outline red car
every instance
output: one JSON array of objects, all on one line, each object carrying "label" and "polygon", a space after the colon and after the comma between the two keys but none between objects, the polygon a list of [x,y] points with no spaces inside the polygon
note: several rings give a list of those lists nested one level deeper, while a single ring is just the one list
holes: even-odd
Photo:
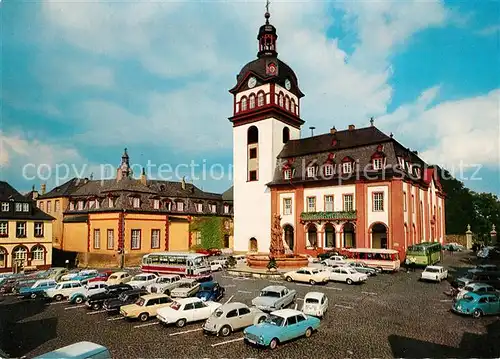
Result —
[{"label": "red car", "polygon": [[113,275],[113,271],[104,271],[106,272],[101,272],[95,277],[87,281],[90,282],[103,281],[107,281],[107,280],[112,273]]},{"label": "red car", "polygon": [[204,254],[210,256],[218,256],[222,254],[222,252],[220,249],[212,248],[210,249],[200,249],[196,250],[196,253]]}]

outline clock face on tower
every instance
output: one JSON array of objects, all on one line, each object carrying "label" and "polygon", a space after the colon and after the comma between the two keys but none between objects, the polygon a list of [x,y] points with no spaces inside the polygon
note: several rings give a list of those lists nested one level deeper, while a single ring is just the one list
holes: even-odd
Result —
[{"label": "clock face on tower", "polygon": [[247,84],[249,88],[252,88],[256,86],[257,81],[255,77],[250,77],[249,81],[248,79],[248,84]]},{"label": "clock face on tower", "polygon": [[286,79],[285,84],[285,88],[288,90],[292,89],[291,88],[291,83],[289,79]]}]

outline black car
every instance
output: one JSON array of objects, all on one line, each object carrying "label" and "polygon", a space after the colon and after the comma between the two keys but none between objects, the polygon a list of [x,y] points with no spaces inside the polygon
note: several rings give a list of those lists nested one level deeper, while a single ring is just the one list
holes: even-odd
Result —
[{"label": "black car", "polygon": [[143,289],[133,289],[121,293],[117,298],[112,298],[108,299],[103,303],[103,307],[107,312],[109,314],[113,314],[119,312],[121,306],[135,303],[139,298],[139,297],[150,293]]},{"label": "black car", "polygon": [[98,310],[102,308],[104,302],[109,299],[117,298],[121,293],[134,289],[128,284],[118,284],[109,286],[105,292],[99,293],[94,294],[89,297],[86,302],[86,306],[94,310]]}]

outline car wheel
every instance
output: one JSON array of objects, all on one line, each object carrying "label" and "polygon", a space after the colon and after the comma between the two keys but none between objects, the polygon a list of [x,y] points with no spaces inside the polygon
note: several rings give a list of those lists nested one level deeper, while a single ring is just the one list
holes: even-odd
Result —
[{"label": "car wheel", "polygon": [[54,296],[54,299],[57,301],[61,301],[63,298],[64,297],[60,294],[56,294],[58,295]]},{"label": "car wheel", "polygon": [[147,321],[149,318],[149,317],[148,313],[141,313],[139,316],[139,320],[143,322]]},{"label": "car wheel", "polygon": [[224,337],[229,336],[231,334],[232,330],[230,326],[229,325],[225,325],[220,329],[219,334]]},{"label": "car wheel", "polygon": [[309,282],[311,285],[315,285],[317,283],[315,281],[311,279]]},{"label": "car wheel", "polygon": [[92,305],[92,309],[95,310],[99,310],[101,307],[100,303],[93,303]]},{"label": "car wheel", "polygon": [[276,348],[278,344],[278,340],[275,338],[274,338],[270,341],[269,346],[270,349],[274,349]]},{"label": "car wheel", "polygon": [[346,281],[346,282],[348,285],[352,285],[353,283],[353,282],[349,277]]},{"label": "car wheel", "polygon": [[31,299],[36,299],[37,298],[37,294],[36,293],[32,293],[30,296]]},{"label": "car wheel", "polygon": [[176,326],[180,328],[185,326],[186,322],[186,319],[180,319],[176,322]]},{"label": "car wheel", "polygon": [[83,297],[79,296],[80,297],[76,297],[74,301],[75,301],[76,304],[81,304],[83,301]]},{"label": "car wheel", "polygon": [[288,276],[287,278],[286,276],[286,281],[288,282],[292,282],[293,281],[292,277]]},{"label": "car wheel", "polygon": [[308,338],[312,335],[312,328],[308,328],[305,333],[305,337]]},{"label": "car wheel", "polygon": [[480,318],[483,314],[481,310],[479,309],[475,309],[472,314],[473,317],[476,318]]}]

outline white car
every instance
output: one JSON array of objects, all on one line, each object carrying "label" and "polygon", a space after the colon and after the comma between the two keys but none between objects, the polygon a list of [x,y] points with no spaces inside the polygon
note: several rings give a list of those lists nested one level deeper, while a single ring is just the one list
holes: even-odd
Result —
[{"label": "white car", "polygon": [[156,279],[155,283],[151,284],[146,288],[149,293],[162,293],[170,296],[170,292],[174,289],[180,284],[181,278],[179,275],[162,275]]},{"label": "white car", "polygon": [[64,275],[61,277],[61,281],[66,281],[73,280],[73,278],[78,277],[85,277],[89,276],[96,275],[99,273],[98,270],[94,269],[85,269],[78,272],[75,272]]},{"label": "white car", "polygon": [[296,281],[309,283],[313,285],[317,283],[327,283],[329,280],[329,273],[326,271],[322,271],[316,268],[303,267],[295,271],[291,271],[284,274],[285,279],[289,282]]},{"label": "white car", "polygon": [[96,281],[94,282],[90,282],[86,284],[77,291],[76,291],[68,297],[68,301],[72,303],[79,304],[83,303],[87,298],[94,294],[101,293],[105,292],[108,287],[107,283],[104,281]]},{"label": "white car", "polygon": [[188,278],[184,278],[179,281],[179,282],[176,288],[171,291],[171,295],[172,297],[181,298],[185,298],[193,296],[199,291],[200,287],[200,283],[193,279]]},{"label": "white car", "polygon": [[150,273],[140,273],[132,278],[128,283],[130,285],[134,288],[137,289],[145,289],[150,285],[155,283],[158,277],[156,274]]},{"label": "white car", "polygon": [[441,280],[445,280],[448,276],[448,272],[444,267],[440,266],[427,266],[421,275],[421,280],[424,280],[440,282]]},{"label": "white car", "polygon": [[65,298],[69,297],[74,293],[82,290],[83,286],[80,281],[65,281],[57,284],[56,287],[52,288],[46,290],[46,295],[50,298],[59,301]]},{"label": "white car", "polygon": [[199,298],[184,298],[176,301],[169,307],[162,308],[157,311],[157,318],[164,324],[175,324],[179,327],[183,327],[186,323],[205,320],[209,318],[215,310],[223,304],[210,301],[204,301]]},{"label": "white car", "polygon": [[328,309],[328,300],[327,296],[323,293],[319,292],[308,292],[305,296],[303,301],[303,305],[301,310],[304,314],[318,317],[322,318]]},{"label": "white car", "polygon": [[365,273],[360,273],[352,268],[347,266],[343,266],[330,269],[330,280],[333,281],[344,282],[350,285],[354,283],[360,283],[366,281],[368,277]]},{"label": "white car", "polygon": [[320,262],[327,266],[329,266],[344,265],[348,263],[348,262],[345,257],[337,255],[334,255]]},{"label": "white car", "polygon": [[211,271],[214,272],[218,271],[222,271],[224,267],[224,261],[220,260],[215,260],[210,262]]}]

